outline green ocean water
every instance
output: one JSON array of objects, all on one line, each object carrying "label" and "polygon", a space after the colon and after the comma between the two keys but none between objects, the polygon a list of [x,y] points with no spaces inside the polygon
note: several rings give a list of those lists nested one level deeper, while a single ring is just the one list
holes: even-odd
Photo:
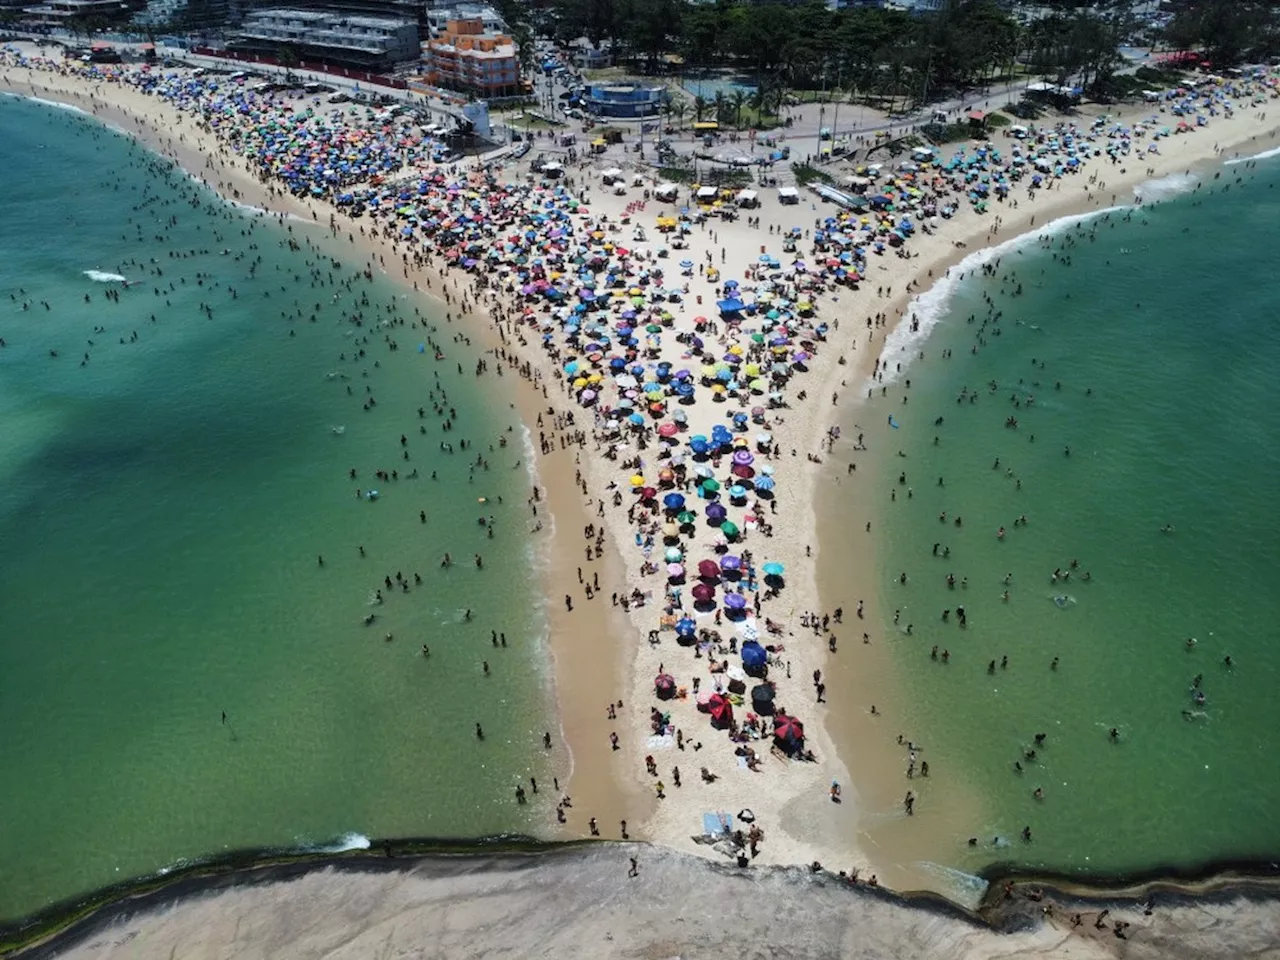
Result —
[{"label": "green ocean water", "polygon": [[[995,863],[1101,875],[1280,854],[1280,828],[1270,809],[1280,792],[1280,768],[1273,762],[1280,676],[1280,511],[1280,410],[1274,391],[1280,371],[1279,279],[1271,252],[1280,236],[1280,160],[1206,174],[1198,191],[1172,181],[1148,187],[1148,197],[1168,197],[1156,206],[1055,226],[1051,237],[998,250],[988,275],[970,263],[968,277],[933,291],[916,307],[922,330],[888,353],[887,396],[873,399],[860,415],[880,453],[877,479],[879,607],[903,699],[901,725],[931,765],[930,777],[902,783],[917,793],[916,819],[944,825],[935,863],[965,874]],[[981,798],[978,821],[959,822],[947,805],[953,789]],[[1197,675],[1205,702],[1193,699]]]},{"label": "green ocean water", "polygon": [[[476,356],[439,317],[445,361],[437,362],[403,288],[357,276],[357,260],[300,223],[283,228],[223,203],[127,140],[72,112],[0,97],[0,150],[5,172],[4,214],[0,221],[0,529],[0,921],[86,890],[231,848],[359,845],[366,836],[469,836],[530,829],[537,810],[514,805],[513,785],[541,770],[548,701],[523,435],[499,387],[474,375]],[[129,289],[85,275],[91,269],[140,281]],[[412,586],[387,590],[382,578],[399,574]],[[490,631],[506,633],[507,649],[493,649]],[[398,481],[375,480],[377,469],[399,471]],[[355,494],[379,487],[376,502]]]}]

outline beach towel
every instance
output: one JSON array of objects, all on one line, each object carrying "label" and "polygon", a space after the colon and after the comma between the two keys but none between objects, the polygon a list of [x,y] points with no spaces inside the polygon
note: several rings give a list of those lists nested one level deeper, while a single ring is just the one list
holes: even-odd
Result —
[{"label": "beach towel", "polygon": [[716,813],[704,812],[702,818],[704,835],[717,836],[732,830],[733,819],[731,815],[722,812]]}]

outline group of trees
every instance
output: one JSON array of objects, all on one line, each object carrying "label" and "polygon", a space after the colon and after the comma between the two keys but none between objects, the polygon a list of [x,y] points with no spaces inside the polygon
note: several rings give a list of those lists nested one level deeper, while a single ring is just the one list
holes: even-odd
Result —
[{"label": "group of trees", "polygon": [[787,87],[808,89],[835,88],[905,92],[909,86],[972,86],[1011,66],[1016,49],[1014,21],[991,0],[950,0],[939,12],[921,17],[902,10],[863,7],[834,11],[819,0],[801,4],[736,2],[729,0],[695,4],[674,0],[554,0],[554,30],[562,40],[586,36],[596,43],[607,41],[639,67],[658,72],[668,55],[678,55],[686,70],[731,65],[763,81],[773,77]]},{"label": "group of trees", "polygon": [[1174,17],[1165,33],[1168,43],[1177,49],[1202,51],[1214,66],[1230,66],[1238,62],[1262,60],[1280,54],[1280,4],[1273,0],[1178,0]]},{"label": "group of trees", "polygon": [[[761,88],[754,107],[766,107],[786,89],[836,90],[917,104],[935,94],[982,87],[1020,73],[1055,78],[1057,83],[1102,88],[1123,62],[1118,49],[1145,30],[1133,14],[1133,0],[1041,0],[1050,13],[1022,23],[996,0],[945,0],[940,10],[921,14],[871,7],[831,10],[820,0],[798,3],[733,0],[547,0],[542,28],[565,41],[585,36],[597,44],[611,42],[615,55],[635,69],[658,74],[676,62],[683,71],[726,66],[750,74]],[[1173,0],[1178,10],[1166,32],[1146,38],[1174,49],[1201,49],[1218,66],[1275,53],[1280,0]]]}]

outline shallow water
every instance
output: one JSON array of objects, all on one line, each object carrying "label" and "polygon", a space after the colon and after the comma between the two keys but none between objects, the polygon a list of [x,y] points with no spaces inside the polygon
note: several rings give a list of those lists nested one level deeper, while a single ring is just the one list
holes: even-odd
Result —
[{"label": "shallow water", "polygon": [[[360,844],[362,836],[458,836],[530,829],[530,813],[512,802],[514,783],[540,770],[547,697],[523,436],[500,388],[473,376],[476,352],[438,334],[448,359],[437,362],[424,329],[378,326],[388,305],[415,321],[406,291],[382,279],[357,280],[354,248],[319,253],[320,234],[293,224],[294,253],[284,229],[229,206],[131,143],[79,116],[5,98],[0,103],[6,202],[0,240],[0,569],[0,918],[11,918],[86,889],[227,848]],[[424,580],[406,594],[381,582],[397,572]],[[492,649],[490,630],[506,632],[508,648]],[[379,468],[401,472],[398,482],[373,479]],[[451,405],[458,411],[450,433],[441,428]],[[373,486],[380,499],[358,499],[355,491]],[[451,570],[438,566],[446,550],[458,561]],[[494,539],[477,520],[493,516]]]},{"label": "shallow water", "polygon": [[[1131,216],[1119,211],[1062,227],[1055,239],[1004,250],[994,276],[972,275],[918,311],[927,334],[892,357],[887,398],[876,398],[861,414],[881,466],[877,478],[879,603],[895,681],[906,693],[901,727],[931,763],[930,778],[902,782],[919,795],[915,821],[947,838],[932,860],[970,872],[992,862],[1105,873],[1234,857],[1268,857],[1280,850],[1280,830],[1267,809],[1280,784],[1269,757],[1280,652],[1273,641],[1280,610],[1274,572],[1280,560],[1280,518],[1274,510],[1280,413],[1271,391],[1280,367],[1280,331],[1272,316],[1280,285],[1268,255],[1280,220],[1280,166],[1264,162],[1261,168],[1227,167],[1221,179]],[[948,809],[949,790],[984,797],[984,814],[962,821]],[[1193,702],[1193,680],[1199,674],[1206,701]],[[897,370],[898,358],[927,354]]]}]

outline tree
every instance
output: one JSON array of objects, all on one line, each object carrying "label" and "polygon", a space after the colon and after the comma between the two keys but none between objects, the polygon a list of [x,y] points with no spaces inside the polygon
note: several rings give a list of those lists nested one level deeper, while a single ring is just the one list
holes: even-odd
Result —
[{"label": "tree", "polygon": [[714,97],[713,104],[713,116],[716,121],[721,123],[727,121],[728,109],[728,102],[722,90],[717,90]]},{"label": "tree", "polygon": [[743,89],[739,88],[734,91],[731,100],[731,104],[734,112],[735,120],[735,125],[740,131],[742,128],[742,111],[748,100],[748,94]]},{"label": "tree", "polygon": [[1217,68],[1227,67],[1248,59],[1258,59],[1273,55],[1280,44],[1275,5],[1257,0],[1184,0],[1166,30],[1165,37],[1172,47],[1183,50],[1202,48],[1207,59]]},{"label": "tree", "polygon": [[694,97],[694,119],[695,123],[701,122],[704,114],[708,108],[709,104],[707,100],[700,95]]},{"label": "tree", "polygon": [[688,111],[687,104],[682,100],[677,100],[674,105],[673,110],[677,120],[677,130],[682,130],[684,119]]}]

